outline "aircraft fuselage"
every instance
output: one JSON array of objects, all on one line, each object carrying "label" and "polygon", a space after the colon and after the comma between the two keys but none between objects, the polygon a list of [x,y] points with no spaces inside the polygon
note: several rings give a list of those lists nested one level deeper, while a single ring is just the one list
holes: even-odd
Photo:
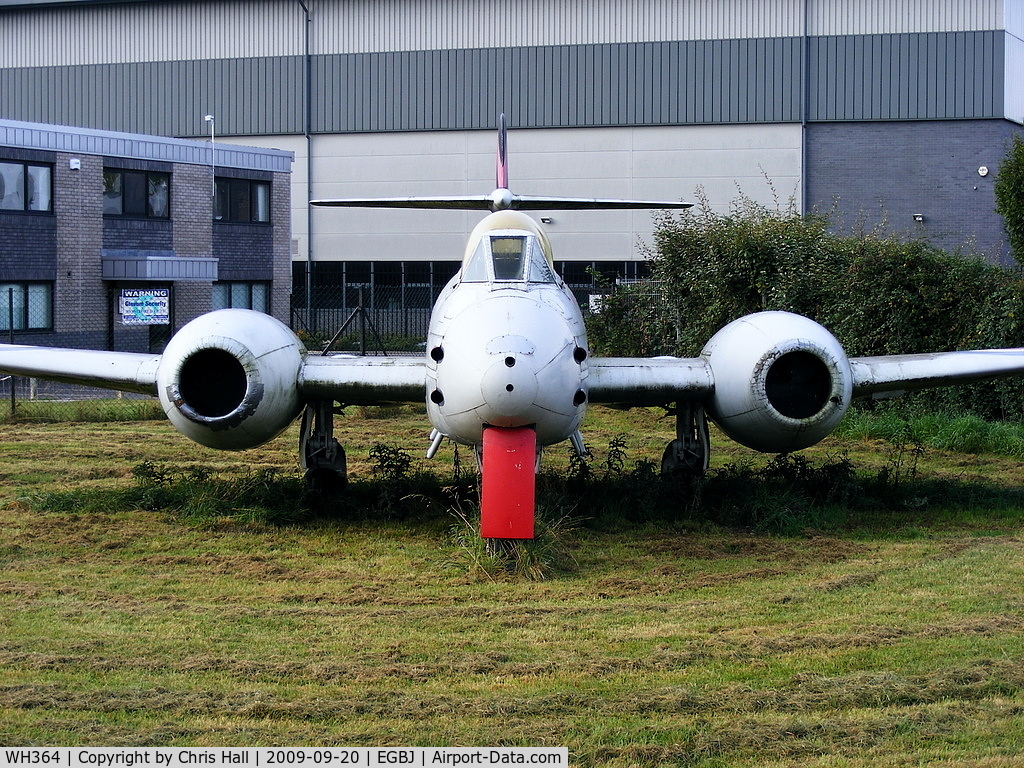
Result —
[{"label": "aircraft fuselage", "polygon": [[578,302],[552,268],[549,245],[534,221],[521,213],[506,211],[489,215],[473,232],[462,268],[438,297],[431,320],[427,343],[426,407],[431,424],[442,434],[459,443],[480,446],[484,427],[532,427],[541,446],[564,441],[578,430],[586,409],[587,352],[585,327]]}]

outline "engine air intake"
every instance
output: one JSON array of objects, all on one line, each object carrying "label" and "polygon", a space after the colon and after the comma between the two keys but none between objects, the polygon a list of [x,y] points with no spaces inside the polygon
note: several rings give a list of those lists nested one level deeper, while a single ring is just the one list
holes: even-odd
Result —
[{"label": "engine air intake", "polygon": [[832,378],[826,364],[816,355],[808,351],[796,350],[781,355],[769,368],[765,376],[765,393],[772,406],[784,416],[794,419],[807,419],[819,413],[828,402],[832,391]]},{"label": "engine air intake", "polygon": [[184,401],[200,416],[208,418],[218,418],[228,415],[242,403],[247,390],[247,378],[244,368],[237,358],[225,350],[217,348],[206,348],[198,351],[184,361],[180,370],[179,391]]}]

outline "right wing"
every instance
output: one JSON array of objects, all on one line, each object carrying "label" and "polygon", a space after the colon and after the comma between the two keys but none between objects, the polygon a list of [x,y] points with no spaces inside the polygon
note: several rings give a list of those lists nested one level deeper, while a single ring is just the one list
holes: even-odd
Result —
[{"label": "right wing", "polygon": [[407,358],[385,357],[359,357],[344,355],[323,356],[306,354],[299,377],[299,390],[304,398],[310,400],[335,400],[344,405],[371,405],[395,402],[422,402],[425,398],[426,374],[426,361],[424,357]]},{"label": "right wing", "polygon": [[14,375],[39,378],[78,385],[90,386],[153,395],[157,394],[157,371],[161,359],[161,355],[74,349],[64,349],[18,345],[0,344],[0,371]]}]

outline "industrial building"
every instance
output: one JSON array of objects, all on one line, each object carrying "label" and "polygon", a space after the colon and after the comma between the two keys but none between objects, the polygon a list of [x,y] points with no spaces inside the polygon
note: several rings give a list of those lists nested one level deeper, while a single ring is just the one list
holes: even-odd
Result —
[{"label": "industrial building", "polygon": [[[1009,140],[1024,119],[1024,0],[500,0],[185,0],[136,2],[0,0],[0,118],[276,148],[295,154],[291,197],[294,304],[299,310],[313,301],[304,288],[336,288],[346,305],[367,288],[367,301],[424,308],[455,267],[476,216],[464,212],[316,210],[306,204],[311,198],[486,193],[493,187],[494,125],[502,112],[510,125],[510,187],[525,194],[703,200],[723,212],[742,196],[765,205],[830,210],[837,227],[884,228],[948,248],[977,249],[996,261],[1009,259],[1000,217],[994,211],[993,180]],[[551,212],[548,227],[559,267],[569,282],[585,288],[594,271],[627,278],[640,274],[653,226],[650,212]]]}]

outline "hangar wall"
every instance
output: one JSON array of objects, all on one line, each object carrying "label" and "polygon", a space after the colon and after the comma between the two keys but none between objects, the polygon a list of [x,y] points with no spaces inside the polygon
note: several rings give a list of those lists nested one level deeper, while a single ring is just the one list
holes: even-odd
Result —
[{"label": "hangar wall", "polygon": [[[497,114],[505,111],[512,126],[577,127],[859,120],[989,118],[1005,117],[1007,34],[998,29],[900,34],[786,37],[586,44],[519,48],[440,49],[396,52],[314,54],[308,59],[313,97],[309,117],[311,133],[484,129],[493,125]],[[7,67],[0,69],[0,114],[14,119],[181,136],[204,136],[204,114],[218,115],[217,131],[228,136],[305,133],[305,58],[292,55],[280,57],[181,59],[149,62]],[[805,104],[801,87],[805,45],[809,79]]]},{"label": "hangar wall", "polygon": [[[305,0],[315,21],[310,30],[311,54],[361,53],[664,41],[909,33],[1012,29],[1020,22],[1013,0],[740,0],[694,3],[675,0],[643,0],[627,3],[616,0],[505,0],[499,3],[482,3],[475,0],[390,0]],[[27,0],[0,1],[10,44],[0,48],[0,68],[64,66],[138,62],[305,55],[304,12],[295,0],[249,0],[245,2],[170,2],[118,3],[55,1],[42,8]]]},{"label": "hangar wall", "polygon": [[[999,242],[1002,227],[984,181],[968,204],[946,179],[960,172],[960,161],[940,157],[914,166],[920,177],[909,180],[860,163],[865,147],[876,147],[881,157],[898,158],[904,137],[933,135],[934,141],[913,139],[925,153],[956,133],[986,157],[995,157],[1024,114],[1024,11],[1020,0],[725,0],[689,4],[672,0],[511,0],[483,3],[472,0],[306,0],[309,18],[296,0],[119,3],[59,1],[41,7],[26,0],[0,0],[0,117],[180,136],[207,137],[203,114],[214,113],[218,138],[295,151],[292,203],[295,259],[405,258],[417,240],[417,259],[450,259],[461,247],[467,214],[409,214],[405,219],[306,210],[309,195],[440,193],[447,183],[471,192],[490,187],[494,118],[505,111],[513,131],[513,186],[519,190],[572,194],[575,186],[610,195],[653,193],[689,198],[700,185],[720,210],[742,192],[767,205],[792,196],[805,208],[841,199],[848,220],[877,207],[878,187],[907,185],[889,196],[902,218],[922,188],[937,190],[923,234],[948,244],[957,230],[979,242]],[[569,258],[637,258],[636,242],[649,234],[650,220],[575,214],[561,217],[552,229]],[[585,148],[553,161],[560,142]],[[956,130],[928,123],[963,122]],[[659,152],[671,162],[645,162]],[[384,234],[399,225],[409,234]],[[657,175],[671,168],[672,182]]]},{"label": "hangar wall", "polygon": [[[696,200],[699,186],[714,209],[723,212],[740,193],[767,204],[785,206],[800,199],[800,125],[754,125],[512,130],[509,135],[510,187],[528,194],[680,200]],[[313,198],[465,194],[488,193],[494,186],[495,131],[352,134],[314,137],[315,164]],[[350,210],[313,208],[314,250],[317,259],[461,260],[466,234],[481,216],[472,212]],[[642,258],[641,243],[651,243],[652,216],[649,211],[601,212],[552,212],[548,229],[557,259],[611,261]],[[301,137],[250,137],[238,139],[239,143],[282,147],[297,152],[293,181],[293,234],[303,245],[306,235],[304,142]]]}]

